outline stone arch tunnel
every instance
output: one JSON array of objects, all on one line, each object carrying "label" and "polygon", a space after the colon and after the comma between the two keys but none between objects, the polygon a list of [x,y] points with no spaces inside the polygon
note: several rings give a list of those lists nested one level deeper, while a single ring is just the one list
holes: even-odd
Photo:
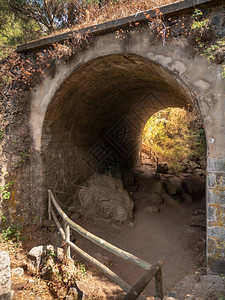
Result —
[{"label": "stone arch tunnel", "polygon": [[[15,198],[23,193],[23,200],[13,202],[12,218],[17,210],[27,222],[33,221],[32,215],[41,219],[46,206],[47,190],[67,187],[73,194],[74,183],[78,184],[88,177],[94,170],[102,171],[112,168],[131,168],[137,164],[143,128],[150,116],[159,110],[168,107],[185,107],[189,104],[198,110],[204,124],[208,144],[207,155],[207,247],[208,267],[210,272],[225,273],[225,221],[224,217],[225,159],[224,153],[225,141],[225,125],[224,80],[221,76],[222,66],[217,64],[210,64],[198,53],[194,52],[191,42],[182,33],[169,36],[165,47],[160,38],[150,34],[149,25],[144,13],[131,17],[102,24],[81,30],[79,34],[92,33],[92,40],[89,46],[77,52],[66,62],[60,59],[56,60],[56,72],[51,76],[45,75],[41,81],[32,89],[26,105],[30,108],[21,113],[19,122],[16,118],[16,114],[12,114],[13,124],[11,136],[20,131],[22,124],[29,140],[24,133],[24,139],[30,150],[30,162],[23,165],[21,174],[16,173]],[[195,6],[205,10],[209,19],[220,15],[220,27],[215,27],[216,34],[220,34],[222,24],[225,20],[222,14],[224,7],[223,1],[196,0],[191,1],[187,0],[161,8],[165,19],[183,17],[190,29],[190,22]],[[28,55],[49,47],[53,42],[62,42],[69,38],[69,34],[58,35],[18,47],[18,52]],[[121,28],[125,29],[122,38],[118,38],[118,31]],[[3,167],[10,172],[10,165],[6,159]],[[5,148],[6,158],[10,156],[10,149]],[[154,16],[154,12],[150,10],[149,15]],[[138,25],[130,26],[138,21]]]},{"label": "stone arch tunnel", "polygon": [[[57,179],[59,186],[63,187],[63,181],[59,181],[63,173],[64,181],[69,181],[79,175],[81,181],[95,170],[102,172],[108,170],[134,167],[138,162],[143,128],[149,117],[159,110],[169,107],[186,107],[192,100],[185,90],[169,72],[163,72],[160,67],[146,59],[136,55],[110,55],[95,59],[81,66],[67,78],[49,104],[43,125],[42,146],[42,151],[44,158],[44,163],[47,174],[46,178],[52,178],[47,186],[52,186],[53,178]],[[59,169],[59,162],[54,164],[55,154],[60,156],[61,166]]]}]

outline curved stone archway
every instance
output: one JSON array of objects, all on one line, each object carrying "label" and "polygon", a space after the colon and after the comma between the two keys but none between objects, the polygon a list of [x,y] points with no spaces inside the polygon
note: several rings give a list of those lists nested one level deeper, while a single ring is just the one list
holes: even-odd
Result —
[{"label": "curved stone archway", "polygon": [[[193,101],[173,75],[164,71],[157,65],[148,60],[136,55],[111,55],[95,59],[77,68],[65,81],[52,99],[47,110],[43,126],[42,146],[43,156],[47,153],[44,164],[46,169],[52,171],[48,172],[47,178],[57,178],[58,184],[62,189],[65,182],[71,181],[71,176],[75,178],[79,176],[80,180],[84,180],[93,170],[102,171],[125,168],[132,168],[137,163],[143,128],[149,117],[157,111],[167,107],[185,107]],[[61,166],[59,169],[59,161],[53,169],[56,151],[61,160]],[[48,183],[53,189],[59,189]],[[61,170],[65,179],[62,178]]]},{"label": "curved stone archway", "polygon": [[[222,150],[224,142],[219,136],[223,135],[224,118],[220,117],[223,110],[223,84],[222,79],[218,78],[218,66],[208,65],[202,57],[195,56],[184,47],[180,48],[173,44],[166,47],[151,45],[148,34],[144,31],[137,34],[136,39],[132,37],[126,48],[121,49],[121,42],[116,42],[113,33],[98,37],[90,49],[80,53],[68,64],[61,64],[54,78],[46,78],[33,94],[31,105],[30,125],[34,143],[35,169],[33,173],[36,189],[40,203],[35,214],[42,214],[46,206],[46,192],[49,187],[55,190],[66,187],[70,194],[64,194],[64,198],[69,199],[75,194],[76,186],[97,169],[101,171],[107,168],[111,168],[110,164],[118,163],[124,167],[132,167],[138,158],[139,144],[143,127],[148,118],[157,110],[170,106],[182,107],[190,103],[199,109],[205,126],[208,148],[208,181],[212,186],[207,185],[207,196],[211,204],[207,206],[211,213],[215,215],[214,202],[215,198],[213,190],[219,185],[217,173],[223,161]],[[218,258],[212,254],[220,241],[220,237],[216,234],[217,241],[213,238],[215,230],[221,232],[220,225],[208,220],[208,258],[211,270],[218,271]],[[128,140],[122,142],[122,147],[114,140],[117,129],[121,130],[124,126],[121,121],[126,123],[126,129],[129,134]],[[108,154],[108,163],[104,160]]]}]

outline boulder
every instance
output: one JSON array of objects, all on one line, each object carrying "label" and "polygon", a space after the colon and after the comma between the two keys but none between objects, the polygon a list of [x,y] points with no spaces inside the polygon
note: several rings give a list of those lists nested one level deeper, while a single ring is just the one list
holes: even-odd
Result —
[{"label": "boulder", "polygon": [[178,190],[176,186],[168,179],[164,179],[166,180],[163,180],[163,185],[166,193],[170,195],[174,195],[177,194],[177,190]]},{"label": "boulder", "polygon": [[195,175],[202,176],[202,177],[205,176],[205,172],[201,169],[195,169],[194,172]]},{"label": "boulder", "polygon": [[192,204],[193,202],[193,198],[192,200],[191,196],[186,193],[183,193],[182,195],[182,199],[184,203],[188,204]]},{"label": "boulder", "polygon": [[12,299],[14,293],[15,292],[11,291],[11,283],[10,264],[10,260],[9,253],[5,251],[1,251],[3,252],[0,252],[0,299],[3,300],[8,300]]},{"label": "boulder", "polygon": [[50,253],[52,253],[52,256],[55,257],[58,262],[61,262],[63,259],[64,253],[62,248],[55,248],[55,247],[51,245],[46,245],[48,246],[41,246],[33,247],[30,251],[27,256],[28,258],[28,266],[32,271],[36,269],[37,271],[40,267],[40,265],[44,258]]},{"label": "boulder", "polygon": [[171,197],[166,194],[163,194],[162,196],[163,202],[167,204],[169,206],[177,205],[178,203],[178,201],[175,201],[177,200]]},{"label": "boulder", "polygon": [[182,186],[185,193],[192,194],[193,192],[193,183],[187,178],[185,178],[182,182]]},{"label": "boulder", "polygon": [[217,63],[220,64],[224,62],[225,60],[225,47],[223,47],[215,51],[215,55]]},{"label": "boulder", "polygon": [[134,203],[130,198],[128,192],[124,190],[121,178],[114,178],[111,173],[100,174],[96,173],[86,181],[86,185],[81,187],[78,193],[81,206],[80,212],[84,217],[93,218],[101,218],[108,219],[112,221],[117,221],[121,223],[129,222],[133,219],[133,215]]},{"label": "boulder", "polygon": [[160,205],[164,202],[163,201],[160,195],[158,194],[152,194],[151,196],[150,194],[149,202],[150,200],[150,204],[154,206],[155,205]]},{"label": "boulder", "polygon": [[150,193],[153,194],[160,194],[165,193],[165,190],[164,189],[161,181],[158,181],[154,183],[151,188]]},{"label": "boulder", "polygon": [[12,275],[18,277],[20,277],[24,275],[24,269],[20,267],[12,269]]},{"label": "boulder", "polygon": [[168,167],[167,163],[159,163],[157,166],[157,172],[160,173],[167,173],[168,171]]}]

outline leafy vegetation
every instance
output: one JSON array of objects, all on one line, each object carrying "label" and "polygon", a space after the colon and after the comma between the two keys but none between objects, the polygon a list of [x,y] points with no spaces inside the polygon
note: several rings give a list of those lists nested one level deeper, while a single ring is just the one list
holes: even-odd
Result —
[{"label": "leafy vegetation", "polygon": [[204,130],[191,113],[179,108],[167,108],[156,113],[149,119],[145,126],[143,134],[143,142],[153,148],[159,157],[160,161],[166,161],[175,172],[178,173],[182,171],[184,162],[188,160],[195,160],[203,163],[205,161],[206,153],[206,143]]},{"label": "leafy vegetation", "polygon": [[2,239],[6,241],[10,240],[14,242],[16,247],[18,244],[21,240],[22,239],[21,234],[21,226],[19,225],[10,225],[7,219],[3,214],[1,217],[0,229],[1,227],[1,235]]},{"label": "leafy vegetation", "polygon": [[2,198],[3,199],[5,200],[10,199],[11,195],[10,187],[14,184],[14,181],[12,181],[8,183],[1,187],[0,186],[0,190]]},{"label": "leafy vegetation", "polygon": [[39,38],[44,35],[53,34],[60,30],[65,30],[75,26],[78,28],[97,24],[133,14],[162,5],[168,4],[177,1],[175,0],[136,1],[122,0],[117,1],[111,0],[84,0],[80,1],[72,0],[1,0],[0,7],[0,59],[5,57],[12,50],[14,50],[17,45]]},{"label": "leafy vegetation", "polygon": [[209,62],[215,62],[215,60],[218,64],[222,64],[222,70],[221,74],[224,79],[225,77],[225,66],[224,62],[225,54],[225,38],[219,39],[215,41],[212,42],[212,35],[210,25],[210,21],[209,19],[205,19],[203,14],[201,10],[200,9],[196,9],[193,15],[194,20],[191,27],[191,34],[193,37],[198,46],[198,48],[202,51],[201,55],[205,56],[206,60]]}]

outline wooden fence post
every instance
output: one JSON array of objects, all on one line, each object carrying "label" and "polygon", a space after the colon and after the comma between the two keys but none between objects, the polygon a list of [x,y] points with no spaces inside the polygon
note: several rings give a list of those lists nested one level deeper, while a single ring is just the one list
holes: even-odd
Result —
[{"label": "wooden fence post", "polygon": [[65,224],[65,240],[66,244],[65,248],[67,257],[69,258],[71,257],[70,252],[70,246],[66,243],[69,242],[70,242],[70,227],[67,223],[66,221]]},{"label": "wooden fence post", "polygon": [[161,267],[154,277],[155,285],[155,298],[161,298],[159,299],[163,300],[163,289],[162,280],[162,276]]},{"label": "wooden fence post", "polygon": [[51,220],[51,197],[49,193],[48,196],[48,219]]}]

